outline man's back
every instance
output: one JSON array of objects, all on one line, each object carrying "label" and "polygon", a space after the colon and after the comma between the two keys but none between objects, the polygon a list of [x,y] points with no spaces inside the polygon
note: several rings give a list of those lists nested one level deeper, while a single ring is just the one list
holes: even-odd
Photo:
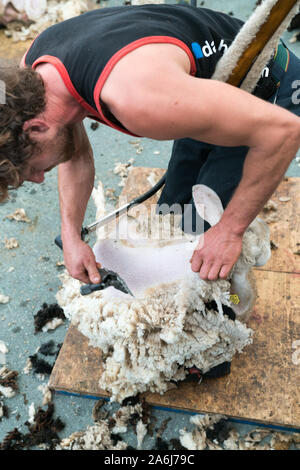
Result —
[{"label": "man's back", "polygon": [[183,5],[146,5],[142,6],[107,8],[92,11],[49,28],[35,40],[25,57],[26,65],[35,67],[42,62],[50,62],[56,67],[72,95],[88,109],[98,112],[100,120],[124,132],[124,127],[117,122],[107,118],[107,112],[101,108],[100,95],[103,86],[114,66],[129,53],[144,45],[151,44],[174,44],[185,51],[190,61],[190,74],[203,78],[210,78],[214,72],[217,62],[233,40],[242,25],[242,22],[225,14],[202,8],[198,9]]}]

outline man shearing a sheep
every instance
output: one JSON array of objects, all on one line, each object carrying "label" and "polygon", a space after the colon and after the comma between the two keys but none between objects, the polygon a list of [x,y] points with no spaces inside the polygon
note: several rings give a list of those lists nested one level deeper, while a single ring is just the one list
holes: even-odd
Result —
[{"label": "man shearing a sheep", "polygon": [[268,72],[262,76],[253,94],[211,79],[218,61],[234,39],[243,23],[239,20],[219,12],[182,5],[146,5],[98,9],[50,27],[38,36],[23,58],[20,70],[13,73],[0,72],[6,84],[6,104],[1,106],[0,198],[5,200],[8,187],[19,187],[25,180],[41,184],[47,171],[58,165],[58,179],[65,264],[71,276],[84,282],[98,283],[100,279],[93,250],[81,240],[81,227],[94,182],[94,168],[92,151],[82,122],[87,116],[126,134],[160,140],[175,140],[165,186],[158,204],[191,204],[192,185],[201,183],[211,187],[219,196],[225,209],[221,220],[211,228],[206,227],[204,246],[194,251],[190,268],[205,280],[225,279],[240,255],[244,232],[280,183],[289,165],[300,147],[300,95],[292,86],[300,78],[300,60],[281,43],[268,65]]}]

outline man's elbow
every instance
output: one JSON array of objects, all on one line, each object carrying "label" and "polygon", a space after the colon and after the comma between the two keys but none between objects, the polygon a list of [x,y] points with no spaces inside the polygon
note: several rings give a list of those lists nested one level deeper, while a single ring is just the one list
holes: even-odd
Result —
[{"label": "man's elbow", "polygon": [[292,115],[290,121],[287,125],[285,130],[286,132],[286,142],[289,147],[290,147],[291,151],[291,159],[293,159],[297,153],[300,147],[300,118],[296,116]]},{"label": "man's elbow", "polygon": [[296,141],[297,146],[298,144],[298,150],[300,146],[300,117],[296,117],[296,120],[294,126],[294,137]]},{"label": "man's elbow", "polygon": [[284,110],[280,110],[280,115],[277,114],[275,119],[271,119],[264,125],[252,132],[252,137],[250,147],[260,150],[269,154],[276,154],[281,153],[283,159],[292,160],[297,153],[300,146],[300,118]]}]

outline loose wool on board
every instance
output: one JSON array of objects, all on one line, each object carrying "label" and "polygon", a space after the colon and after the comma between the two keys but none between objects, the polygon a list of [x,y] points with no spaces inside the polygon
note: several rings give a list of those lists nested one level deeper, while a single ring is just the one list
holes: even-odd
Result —
[{"label": "loose wool on board", "polygon": [[[84,296],[80,295],[80,283],[65,273],[61,276],[62,286],[57,295],[57,299],[65,314],[89,340],[89,344],[102,350],[103,362],[98,366],[103,370],[98,387],[110,393],[113,401],[121,402],[124,398],[148,391],[162,393],[175,386],[174,382],[183,381],[187,374],[187,369],[195,365],[204,373],[225,361],[231,361],[234,355],[242,352],[244,348],[252,342],[252,330],[239,320],[233,321],[223,314],[223,305],[233,307],[230,301],[231,280],[202,281],[198,274],[191,271],[189,260],[198,241],[182,238],[178,240],[153,241],[137,239],[115,240],[101,229],[98,233],[98,241],[94,248],[96,258],[104,267],[118,272],[127,283],[134,296],[122,293],[113,287]],[[245,234],[242,256],[237,264],[236,284],[243,282],[246,286],[248,311],[254,300],[247,297],[254,295],[247,279],[248,270],[262,257],[265,261],[269,255],[266,237],[260,241],[261,231],[256,231],[255,226]],[[97,207],[97,217],[104,214],[104,199],[102,185],[93,194]],[[152,215],[152,227],[159,223],[159,216]],[[162,263],[162,270],[157,270],[158,262]]]}]

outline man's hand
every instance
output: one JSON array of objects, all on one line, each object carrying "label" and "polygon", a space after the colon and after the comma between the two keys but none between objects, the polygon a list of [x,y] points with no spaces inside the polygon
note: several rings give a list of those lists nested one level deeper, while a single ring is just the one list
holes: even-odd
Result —
[{"label": "man's hand", "polygon": [[204,280],[217,280],[218,278],[225,279],[227,278],[233,266],[239,258],[242,248],[242,241],[243,235],[233,233],[230,227],[226,227],[221,221],[211,228],[201,236],[198,247],[194,252],[190,261],[192,270],[199,273],[200,278]]},{"label": "man's hand", "polygon": [[81,281],[85,283],[91,283],[98,284],[101,280],[98,269],[101,265],[96,262],[94,253],[90,247],[85,243],[81,240],[74,242],[63,242],[64,251],[64,255],[65,265],[69,273],[72,277]]}]

